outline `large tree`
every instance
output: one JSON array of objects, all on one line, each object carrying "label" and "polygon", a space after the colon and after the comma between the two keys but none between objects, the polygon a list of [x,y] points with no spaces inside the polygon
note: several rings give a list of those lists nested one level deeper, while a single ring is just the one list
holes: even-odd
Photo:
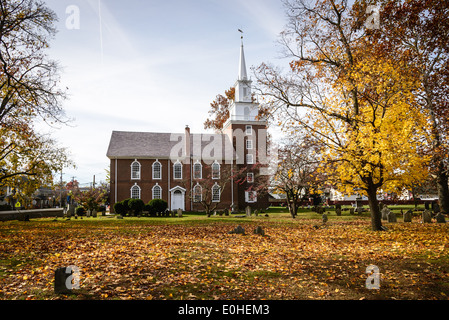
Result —
[{"label": "large tree", "polygon": [[289,73],[284,73],[278,68],[265,64],[260,65],[256,74],[259,88],[273,108],[280,114],[280,121],[287,130],[299,126],[323,146],[321,171],[325,173],[331,170],[332,184],[346,193],[361,191],[368,196],[373,230],[383,230],[377,197],[379,190],[397,190],[412,180],[425,177],[428,158],[421,152],[426,125],[426,117],[416,109],[416,97],[413,93],[418,85],[408,70],[407,65],[393,61],[373,50],[364,23],[368,17],[367,11],[356,10],[345,1],[324,0],[310,1],[297,0],[285,2],[289,23],[281,38],[281,42],[291,60]]},{"label": "large tree", "polygon": [[16,178],[26,176],[28,181],[47,182],[52,180],[52,172],[59,171],[70,163],[67,158],[67,153],[65,149],[57,147],[55,142],[50,137],[37,133],[33,125],[36,120],[44,121],[50,124],[68,122],[61,105],[65,95],[64,91],[59,88],[59,69],[57,63],[47,57],[46,50],[49,46],[49,40],[55,35],[56,31],[54,24],[57,19],[56,14],[41,1],[31,0],[0,0],[0,129],[1,133],[0,146],[0,184],[17,185]]},{"label": "large tree", "polygon": [[[423,112],[429,115],[430,128],[428,134],[429,145],[428,152],[431,156],[431,173],[435,178],[439,197],[440,207],[443,212],[449,213],[449,186],[448,182],[449,154],[449,22],[449,5],[448,1],[428,0],[411,0],[407,1],[395,0],[383,0],[375,2],[380,7],[381,28],[372,30],[371,36],[373,47],[387,56],[390,60],[405,64],[409,70],[413,70],[414,75],[419,85],[415,92],[419,105],[423,108]],[[363,3],[360,3],[360,11],[363,7]]]}]

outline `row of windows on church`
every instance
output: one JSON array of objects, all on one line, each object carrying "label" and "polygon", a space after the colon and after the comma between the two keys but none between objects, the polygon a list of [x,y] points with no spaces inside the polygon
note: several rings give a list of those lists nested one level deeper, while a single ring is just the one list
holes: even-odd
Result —
[{"label": "row of windows on church", "polygon": [[[192,192],[192,197],[194,202],[201,202],[203,194],[203,189],[201,185],[198,184],[193,187]],[[219,185],[215,184],[212,188],[212,202],[220,202],[221,194],[221,189]],[[152,188],[152,199],[162,199],[162,187],[157,184]],[[131,187],[131,198],[136,199],[141,199],[141,188],[136,184]]]},{"label": "row of windows on church", "polygon": [[[203,193],[203,187],[198,184],[193,187],[192,192],[192,196],[193,202],[198,203],[202,201]],[[220,202],[221,194],[221,189],[219,185],[215,184],[212,188],[212,202]],[[257,201],[257,195],[256,191],[245,191],[245,202],[252,203]],[[162,199],[162,188],[157,183],[152,189],[152,199]],[[136,183],[131,189],[131,198],[137,199],[141,199],[141,189]]]},{"label": "row of windows on church", "polygon": [[[131,180],[139,180],[141,177],[141,165],[136,159],[131,165]],[[155,161],[152,166],[152,178],[157,180],[158,179],[162,179],[162,165],[159,161]],[[182,175],[183,167],[181,162],[177,161],[177,162],[173,164],[173,179],[182,179]],[[202,173],[203,165],[198,161],[193,164],[193,179],[202,179]],[[220,165],[216,160],[211,166],[211,175],[212,179],[220,179]]]}]

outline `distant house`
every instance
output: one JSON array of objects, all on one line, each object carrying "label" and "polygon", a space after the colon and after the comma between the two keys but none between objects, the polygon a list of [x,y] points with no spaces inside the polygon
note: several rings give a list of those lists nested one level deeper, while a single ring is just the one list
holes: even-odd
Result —
[{"label": "distant house", "polygon": [[[140,198],[146,203],[153,199],[165,199],[171,210],[181,209],[188,211],[202,211],[201,201],[204,196],[204,179],[208,180],[208,188],[211,188],[211,201],[218,203],[218,209],[233,208],[243,209],[247,206],[264,208],[268,207],[268,196],[259,195],[254,187],[260,172],[253,165],[260,161],[261,154],[266,154],[266,121],[257,118],[259,105],[253,102],[251,96],[251,81],[247,76],[244,52],[242,43],[240,51],[239,72],[235,87],[235,100],[230,107],[230,116],[221,133],[211,134],[191,133],[188,126],[180,133],[113,131],[111,137],[107,154],[110,161],[111,209],[114,204],[127,198]],[[241,171],[247,175],[243,182],[238,183],[230,172]]]}]

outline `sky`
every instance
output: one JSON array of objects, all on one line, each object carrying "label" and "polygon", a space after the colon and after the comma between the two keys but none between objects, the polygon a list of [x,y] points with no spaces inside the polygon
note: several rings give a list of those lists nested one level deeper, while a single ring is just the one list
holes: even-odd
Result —
[{"label": "sky", "polygon": [[59,20],[56,24],[58,31],[48,51],[49,58],[59,62],[61,69],[61,88],[67,88],[68,99],[63,102],[63,108],[72,123],[54,128],[39,123],[39,130],[50,134],[59,142],[59,146],[67,148],[77,168],[63,170],[63,181],[75,179],[82,184],[91,183],[94,175],[97,183],[106,179],[106,170],[109,166],[109,160],[106,155],[112,131],[184,132],[185,125],[189,125],[192,133],[206,133],[203,124],[207,118],[210,104],[216,96],[233,86],[237,78],[240,43],[239,29],[244,31],[244,48],[247,68],[255,67],[264,62],[278,63],[282,60],[279,47],[276,42],[287,21],[281,0],[55,0],[46,0],[47,5],[57,14]]}]

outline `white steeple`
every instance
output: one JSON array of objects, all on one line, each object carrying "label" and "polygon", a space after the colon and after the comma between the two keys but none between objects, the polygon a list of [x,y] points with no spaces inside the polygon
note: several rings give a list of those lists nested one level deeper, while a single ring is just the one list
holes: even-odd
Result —
[{"label": "white steeple", "polygon": [[243,41],[243,37],[242,35],[241,40],[239,63],[239,69],[238,78],[235,85],[235,102],[251,102],[251,80],[248,80],[244,51]]},{"label": "white steeple", "polygon": [[238,80],[247,80],[247,76],[246,65],[245,60],[243,43],[243,39],[242,38],[240,52],[239,69]]}]

